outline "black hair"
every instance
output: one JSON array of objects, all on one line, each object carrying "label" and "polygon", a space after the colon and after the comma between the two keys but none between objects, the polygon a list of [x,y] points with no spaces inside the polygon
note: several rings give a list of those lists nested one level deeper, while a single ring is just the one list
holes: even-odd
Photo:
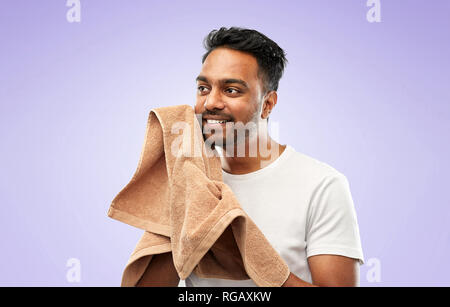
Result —
[{"label": "black hair", "polygon": [[207,51],[203,56],[202,63],[206,60],[207,56],[215,49],[219,47],[225,47],[236,50],[249,53],[256,58],[259,68],[258,73],[262,78],[265,92],[272,91],[277,91],[280,80],[287,62],[286,53],[273,41],[263,34],[255,30],[235,27],[226,28],[222,27],[218,30],[212,30],[206,37],[203,42],[204,46]]}]

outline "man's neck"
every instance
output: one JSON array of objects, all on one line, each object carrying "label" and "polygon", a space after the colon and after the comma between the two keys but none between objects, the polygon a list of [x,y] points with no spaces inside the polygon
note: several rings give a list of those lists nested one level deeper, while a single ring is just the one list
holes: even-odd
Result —
[{"label": "man's neck", "polygon": [[[246,141],[245,144],[245,152],[244,156],[238,156],[237,146],[235,146],[227,152],[232,153],[231,156],[227,156],[225,147],[222,150],[222,154],[220,157],[222,165],[222,169],[226,172],[232,174],[245,174],[253,172],[263,168],[270,164],[274,161],[282,154],[286,147],[286,145],[281,145],[269,137],[266,140],[259,137],[254,142]],[[250,148],[257,149],[252,152],[248,149]]]}]

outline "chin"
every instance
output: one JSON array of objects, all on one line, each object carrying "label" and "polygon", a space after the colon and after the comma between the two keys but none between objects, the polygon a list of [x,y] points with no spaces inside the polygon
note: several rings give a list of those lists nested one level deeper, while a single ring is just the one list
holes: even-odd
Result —
[{"label": "chin", "polygon": [[208,135],[204,135],[204,137],[205,143],[210,144],[215,143],[213,144],[217,147],[222,147],[220,148],[226,147],[226,139],[221,136]]}]

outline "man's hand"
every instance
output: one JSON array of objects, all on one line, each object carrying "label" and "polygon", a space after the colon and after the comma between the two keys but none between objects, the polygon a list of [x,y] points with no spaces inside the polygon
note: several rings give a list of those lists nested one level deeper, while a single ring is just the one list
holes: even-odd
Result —
[{"label": "man's hand", "polygon": [[281,287],[312,287],[316,286],[331,287],[354,287],[359,285],[359,266],[358,261],[359,260],[343,256],[333,255],[316,255],[308,258],[308,262],[311,273],[312,280],[312,284],[305,281],[299,278],[292,273],[291,273],[286,281]]}]

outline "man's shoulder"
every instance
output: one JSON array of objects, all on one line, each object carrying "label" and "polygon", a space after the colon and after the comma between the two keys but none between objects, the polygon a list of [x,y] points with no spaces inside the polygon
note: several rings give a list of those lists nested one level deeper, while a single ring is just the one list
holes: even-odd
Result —
[{"label": "man's shoulder", "polygon": [[289,161],[289,168],[300,176],[304,177],[308,177],[309,180],[320,181],[326,178],[341,177],[345,177],[345,175],[334,167],[327,163],[321,160],[303,152],[297,150],[293,147],[289,145],[291,153]]}]

